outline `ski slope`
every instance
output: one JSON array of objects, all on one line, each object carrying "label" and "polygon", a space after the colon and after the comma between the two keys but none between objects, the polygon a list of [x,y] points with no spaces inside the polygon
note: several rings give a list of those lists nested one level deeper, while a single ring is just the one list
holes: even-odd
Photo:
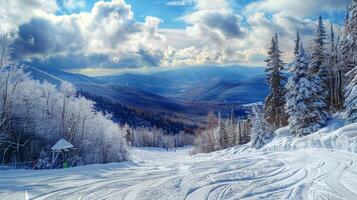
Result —
[{"label": "ski slope", "polygon": [[188,156],[187,149],[181,149],[176,152],[167,152],[160,149],[133,149],[133,163],[116,163],[104,165],[94,165],[68,169],[38,171],[12,170],[0,171],[0,199],[25,199],[25,190],[30,199],[130,199],[188,199],[192,200],[205,199],[335,199],[357,199],[357,154],[325,149],[305,149],[287,152],[245,152],[245,147],[240,147],[205,155]]},{"label": "ski slope", "polygon": [[[94,165],[65,169],[36,171],[22,170],[0,170],[0,199],[25,199],[26,191],[29,199],[143,199],[179,199],[195,200],[204,199],[275,199],[357,199],[357,155],[352,148],[357,136],[357,125],[342,126],[341,120],[335,120],[326,128],[305,138],[294,138],[289,136],[285,129],[279,130],[275,139],[261,150],[252,150],[248,145],[244,145],[208,154],[200,154],[192,156],[188,154],[189,149],[180,149],[175,152],[167,152],[163,149],[153,148],[134,148],[131,153],[132,157],[132,162],[116,163],[101,165]],[[348,148],[344,148],[346,140],[350,141]]]}]

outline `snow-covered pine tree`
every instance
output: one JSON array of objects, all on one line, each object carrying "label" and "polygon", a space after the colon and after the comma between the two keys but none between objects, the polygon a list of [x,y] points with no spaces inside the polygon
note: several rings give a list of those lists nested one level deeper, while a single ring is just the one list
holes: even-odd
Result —
[{"label": "snow-covered pine tree", "polygon": [[[357,50],[357,0],[352,0],[352,3],[350,7],[351,18],[349,22],[349,25],[350,33],[354,41],[354,52],[356,52]],[[356,57],[355,59],[357,59]]]},{"label": "snow-covered pine tree", "polygon": [[229,146],[233,146],[237,143],[235,143],[237,137],[235,136],[237,136],[236,129],[236,121],[234,115],[234,111],[232,108],[231,113],[230,120],[229,120],[227,129],[228,129],[229,145]]},{"label": "snow-covered pine tree", "polygon": [[221,116],[219,111],[218,131],[219,141],[219,145],[221,149],[223,149],[229,147],[229,140],[230,140],[227,129],[226,130],[226,125],[224,121],[222,121]]},{"label": "snow-covered pine tree", "polygon": [[[330,32],[330,43],[329,62],[328,66],[332,69],[328,70],[330,71],[330,95],[331,93],[330,105],[331,109],[335,110],[336,111],[341,110],[341,109],[343,105],[343,97],[342,76],[342,71],[339,69],[338,64],[338,49],[336,43],[335,34],[332,23],[331,25]],[[337,42],[340,41],[338,37]]]},{"label": "snow-covered pine tree", "polygon": [[[324,94],[320,94],[320,95],[323,99],[326,105],[329,105],[331,97],[331,94],[329,89],[330,87],[330,67],[326,66],[328,65],[328,56],[326,52],[325,46],[327,43],[326,41],[327,37],[323,22],[321,15],[318,20],[318,23],[316,31],[313,42],[313,45],[311,51],[311,61],[309,71],[310,74],[319,76],[321,80],[321,88],[323,88],[323,91],[328,91]],[[328,106],[324,107],[326,108],[321,108],[328,112]]]},{"label": "snow-covered pine tree", "polygon": [[[357,67],[357,0],[352,0],[352,5],[351,3],[350,10],[351,18],[349,21],[349,26],[350,36],[352,41],[350,41],[352,46],[351,48],[352,50],[352,57],[351,61],[353,65],[353,69],[356,65]],[[355,77],[351,77],[351,81],[353,78]]]},{"label": "snow-covered pine tree", "polygon": [[267,66],[266,70],[267,74],[267,81],[270,87],[270,92],[265,101],[265,117],[268,123],[272,124],[273,128],[278,128],[283,126],[287,124],[287,118],[284,110],[285,100],[285,94],[286,92],[284,86],[286,79],[283,75],[282,71],[284,66],[284,64],[281,58],[281,52],[279,49],[279,43],[277,34],[271,39],[271,45],[268,52],[268,59],[266,59]]},{"label": "snow-covered pine tree", "polygon": [[299,49],[301,41],[300,36],[300,32],[298,31],[297,30],[295,42],[294,55],[297,56],[295,55],[299,54]]},{"label": "snow-covered pine tree", "polygon": [[267,123],[265,119],[264,114],[261,109],[258,105],[254,105],[252,108],[252,119],[251,138],[251,146],[257,149],[258,149],[265,145],[266,144],[268,139],[271,138],[272,135],[269,129],[269,125]]},{"label": "snow-covered pine tree", "polygon": [[353,69],[355,66],[352,59],[353,57],[353,39],[351,35],[351,30],[350,25],[353,24],[349,21],[351,21],[349,11],[349,6],[347,9],[345,20],[345,24],[343,34],[340,40],[338,48],[338,68],[341,70],[343,79],[342,81],[343,83],[343,87],[346,87],[352,79],[354,77],[350,77],[346,75],[349,71]]},{"label": "snow-covered pine tree", "polygon": [[328,114],[325,110],[326,104],[321,98],[320,94],[323,93],[323,89],[320,87],[321,83],[320,84],[321,79],[316,75],[308,73],[308,69],[310,59],[308,55],[306,54],[302,44],[300,46],[299,53],[295,59],[293,72],[293,76],[289,78],[288,82],[286,86],[287,90],[286,99],[287,101],[285,107],[287,112],[289,116],[288,120],[291,132],[295,135],[300,137],[311,133],[316,131],[322,127],[326,124]]},{"label": "snow-covered pine tree", "polygon": [[349,71],[348,74],[349,76],[353,77],[353,78],[350,83],[346,86],[345,91],[345,102],[344,106],[346,111],[346,116],[349,122],[352,123],[357,122],[357,67],[355,67],[355,68]]}]

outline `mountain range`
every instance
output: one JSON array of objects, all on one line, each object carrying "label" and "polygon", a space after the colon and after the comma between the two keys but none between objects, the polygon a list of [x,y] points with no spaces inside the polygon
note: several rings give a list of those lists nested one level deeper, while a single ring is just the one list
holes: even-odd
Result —
[{"label": "mountain range", "polygon": [[[112,113],[116,121],[123,123],[128,123],[133,126],[150,126],[158,120],[152,120],[160,115],[161,121],[167,121],[167,130],[176,129],[171,126],[175,126],[178,131],[185,128],[184,123],[191,125],[198,121],[202,122],[205,115],[209,112],[217,113],[219,109],[223,115],[227,115],[233,109],[237,115],[245,116],[245,108],[241,105],[262,101],[268,92],[268,88],[265,81],[264,69],[238,66],[224,67],[213,67],[209,66],[203,67],[181,68],[145,74],[136,74],[130,73],[108,76],[92,77],[58,70],[29,66],[25,69],[30,73],[32,77],[40,81],[46,81],[58,85],[63,81],[68,81],[75,85],[80,94],[95,101],[99,110]],[[162,124],[153,124],[159,128]]]}]

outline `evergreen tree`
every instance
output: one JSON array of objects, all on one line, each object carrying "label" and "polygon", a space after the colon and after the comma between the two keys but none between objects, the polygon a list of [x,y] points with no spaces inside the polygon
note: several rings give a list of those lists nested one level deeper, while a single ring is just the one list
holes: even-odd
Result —
[{"label": "evergreen tree", "polygon": [[219,132],[219,141],[220,147],[221,149],[225,149],[225,148],[229,147],[229,139],[227,131],[225,126],[223,122],[220,123],[218,134]]},{"label": "evergreen tree", "polygon": [[[350,35],[350,40],[352,52],[351,62],[353,66],[352,65],[353,69],[357,64],[357,0],[352,0],[352,5],[351,3],[350,10],[351,18],[349,21],[349,26],[348,24],[349,30],[348,28]],[[351,77],[351,79],[349,80],[351,80],[355,77]]]},{"label": "evergreen tree", "polygon": [[299,54],[299,49],[301,41],[300,36],[300,32],[298,31],[297,30],[295,43],[294,54],[295,56]]},{"label": "evergreen tree", "polygon": [[[345,101],[344,105],[346,112],[346,116],[349,122],[353,123],[357,121],[357,116],[356,112],[357,110],[356,106],[357,100],[357,66],[356,68],[357,62],[357,18],[357,0],[353,0],[351,5],[347,13],[346,22],[343,41],[340,48],[341,50],[339,66],[347,71],[346,75],[348,83],[345,89]],[[352,14],[350,19],[349,14]]]},{"label": "evergreen tree", "polygon": [[330,46],[329,65],[331,69],[329,70],[330,72],[330,92],[331,96],[330,103],[330,107],[334,110],[339,110],[342,108],[343,102],[343,95],[342,76],[342,72],[340,68],[339,70],[338,63],[338,49],[336,44],[335,35],[332,23],[331,25],[330,34]]},{"label": "evergreen tree", "polygon": [[285,94],[286,92],[284,86],[286,79],[283,75],[282,71],[284,66],[284,64],[281,58],[281,51],[279,50],[278,37],[276,33],[271,41],[271,45],[268,52],[268,59],[266,60],[267,66],[266,70],[267,74],[267,81],[270,87],[270,92],[265,101],[265,117],[268,123],[272,124],[276,129],[287,124],[286,118],[287,119],[284,109],[285,101]]},{"label": "evergreen tree", "polygon": [[349,84],[348,84],[345,90],[345,104],[344,104],[346,111],[346,116],[348,120],[350,123],[354,123],[357,122],[357,67],[353,68],[355,69],[349,70],[351,71],[347,74],[354,78],[352,80]]},{"label": "evergreen tree", "polygon": [[[313,44],[311,52],[311,61],[309,70],[310,74],[319,76],[321,80],[321,86],[323,89],[323,91],[328,91],[324,94],[326,95],[320,94],[324,101],[326,105],[330,105],[331,93],[329,89],[331,87],[330,82],[330,69],[327,65],[328,58],[325,47],[327,37],[323,22],[321,15],[318,20],[318,24],[316,32],[314,37]],[[326,112],[328,110],[328,106],[327,107],[323,108]]]},{"label": "evergreen tree", "polygon": [[318,23],[316,31],[313,42],[313,44],[311,52],[311,62],[309,72],[312,74],[318,75],[319,77],[325,81],[328,77],[328,69],[325,62],[327,57],[325,50],[326,40],[327,37],[326,32],[322,19],[321,15],[318,20]]},{"label": "evergreen tree", "polygon": [[233,146],[237,144],[237,142],[236,144],[238,134],[236,134],[236,121],[234,115],[234,111],[232,108],[231,113],[230,120],[228,124],[229,141],[229,146]]},{"label": "evergreen tree", "polygon": [[342,82],[344,88],[350,81],[351,81],[353,77],[351,77],[347,76],[347,73],[355,67],[354,63],[352,59],[353,57],[353,39],[350,33],[351,31],[350,24],[351,26],[350,20],[349,9],[347,9],[347,13],[346,14],[344,31],[339,43],[338,50],[339,51],[338,58],[338,67],[342,74],[343,79]]},{"label": "evergreen tree", "polygon": [[304,49],[302,44],[300,45],[299,54],[295,57],[293,76],[289,78],[288,82],[286,86],[287,90],[286,98],[287,102],[285,107],[289,116],[288,120],[291,132],[295,135],[300,137],[311,133],[316,131],[325,125],[327,120],[327,113],[325,110],[326,105],[320,96],[323,92],[322,88],[320,87],[321,83],[320,84],[321,79],[316,75],[308,73],[308,68],[310,60]]},{"label": "evergreen tree", "polygon": [[229,140],[230,140],[226,127],[225,123],[221,120],[221,116],[219,111],[218,128],[219,144],[220,148],[223,149],[229,147]]},{"label": "evergreen tree", "polygon": [[254,105],[252,109],[252,120],[251,139],[251,146],[257,149],[261,148],[263,146],[267,143],[267,140],[271,138],[272,135],[269,129],[269,127],[264,117],[264,115],[258,105]]},{"label": "evergreen tree", "polygon": [[[350,7],[351,19],[349,21],[349,30],[354,41],[356,43],[357,40],[357,0],[352,0],[352,3]],[[355,45],[355,52],[357,49],[356,49],[357,44],[356,44]]]}]

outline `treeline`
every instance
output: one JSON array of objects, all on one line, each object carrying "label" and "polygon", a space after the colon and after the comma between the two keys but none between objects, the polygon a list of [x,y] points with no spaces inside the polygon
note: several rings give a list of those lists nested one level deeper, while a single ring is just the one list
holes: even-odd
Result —
[{"label": "treeline", "polygon": [[218,118],[214,114],[210,113],[207,117],[207,126],[205,130],[197,131],[195,140],[194,141],[194,148],[192,153],[207,153],[218,150],[223,149],[241,144],[245,144],[245,143],[249,142],[250,138],[249,134],[250,130],[250,121],[246,119],[235,119],[233,111],[229,119],[222,119],[219,111]]},{"label": "treeline", "polygon": [[274,130],[283,126],[289,125],[292,134],[301,137],[312,133],[325,126],[331,115],[337,112],[344,112],[348,121],[351,123],[357,122],[357,7],[357,0],[353,0],[346,13],[345,24],[336,35],[332,24],[329,33],[326,29],[322,17],[319,17],[317,26],[312,45],[309,49],[305,49],[302,43],[302,39],[298,31],[295,43],[295,47],[292,51],[295,56],[294,62],[289,65],[285,65],[281,58],[281,52],[279,48],[278,36],[276,35],[272,38],[266,62],[267,81],[270,86],[270,93],[264,102],[264,111],[256,107],[253,112],[254,120],[252,131],[252,146],[259,148],[268,142]]},{"label": "treeline", "polygon": [[186,132],[193,133],[197,126],[198,125],[185,123],[180,120],[174,120],[178,117],[173,114],[162,112],[164,111],[146,110],[142,110],[135,108],[130,108],[124,105],[117,103],[115,103],[110,100],[103,97],[94,95],[84,91],[79,90],[78,93],[89,99],[90,99],[96,102],[95,109],[104,112],[108,112],[112,114],[112,119],[123,126],[127,124],[131,127],[136,128],[140,128],[147,127],[145,128],[156,127],[162,129],[167,133],[179,134],[181,131]]},{"label": "treeline", "polygon": [[1,47],[0,52],[0,98],[0,160],[2,165],[9,164],[18,164],[36,162],[39,157],[45,154],[50,158],[51,152],[51,146],[55,144],[59,139],[63,138],[70,142],[75,146],[81,163],[87,164],[94,163],[102,163],[120,161],[127,159],[128,155],[127,146],[124,137],[124,133],[121,127],[111,121],[111,116],[94,110],[94,102],[81,96],[77,96],[75,88],[69,82],[64,82],[58,87],[47,82],[41,83],[32,79],[29,74],[25,73],[24,67],[13,61],[10,56],[11,51],[8,42],[8,38],[6,34],[2,34],[0,38]]},{"label": "treeline", "polygon": [[173,149],[179,147],[185,147],[193,144],[194,139],[194,135],[192,134],[181,131],[180,133],[176,134],[172,133],[168,133],[164,130],[160,128],[154,127],[149,128],[145,127],[129,128],[129,126],[125,126],[127,132],[126,137],[129,145],[137,147],[159,147],[168,149]]}]

